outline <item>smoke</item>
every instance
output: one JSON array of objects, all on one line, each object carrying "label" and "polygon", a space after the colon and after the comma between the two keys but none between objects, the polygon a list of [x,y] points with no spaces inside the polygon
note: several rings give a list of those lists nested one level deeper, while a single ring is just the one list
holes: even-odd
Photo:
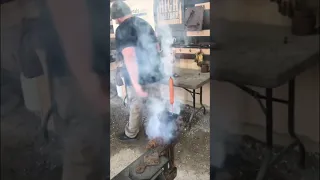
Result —
[{"label": "smoke", "polygon": [[167,121],[167,119],[163,119],[162,116],[164,116],[164,112],[167,110],[166,106],[166,102],[165,100],[157,99],[154,98],[149,100],[151,105],[149,111],[149,116],[148,121],[146,125],[146,135],[147,133],[149,139],[161,138],[162,139],[164,143],[169,143],[174,137],[175,139],[175,133],[178,129],[176,122],[177,121]]},{"label": "smoke", "polygon": [[164,24],[162,25],[157,27],[157,35],[162,38],[161,39],[162,58],[163,65],[164,67],[164,71],[163,73],[167,76],[172,76],[173,72],[173,61],[174,59],[172,51],[172,46],[174,39],[171,32],[171,28],[168,25]]},{"label": "smoke", "polygon": [[[148,100],[148,110],[149,114],[147,123],[145,125],[146,133],[149,139],[161,138],[165,142],[163,143],[168,143],[174,138],[176,133],[178,129],[176,121],[167,121],[162,119],[161,116],[165,113],[163,112],[169,111],[175,114],[180,114],[181,108],[181,104],[176,95],[173,106],[169,102],[169,98],[170,96],[168,84],[161,87],[160,94],[160,98],[152,98]],[[173,66],[174,68],[173,61],[174,59],[172,51],[172,46],[174,39],[171,32],[171,28],[167,25],[163,24],[162,26],[158,25],[156,29],[156,33],[159,38],[160,36],[161,48],[162,52],[161,53],[161,59],[162,65],[161,72],[164,76],[163,81],[169,83],[169,79],[173,74]],[[145,38],[145,42],[149,42],[146,36]]]}]

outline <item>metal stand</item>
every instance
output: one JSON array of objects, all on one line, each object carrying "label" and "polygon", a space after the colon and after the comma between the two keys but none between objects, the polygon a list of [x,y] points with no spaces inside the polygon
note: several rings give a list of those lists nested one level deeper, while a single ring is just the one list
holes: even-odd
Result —
[{"label": "metal stand", "polygon": [[[189,131],[191,127],[191,122],[194,117],[194,115],[198,113],[199,111],[203,109],[203,114],[206,114],[206,109],[202,102],[202,98],[203,94],[202,87],[200,87],[200,92],[198,93],[196,91],[196,89],[192,89],[192,91],[186,88],[182,88],[184,89],[188,92],[189,92],[192,97],[193,101],[193,107],[192,107],[193,109],[190,117],[188,122],[187,123]],[[198,109],[196,109],[196,94],[198,94],[200,96],[200,103],[201,107]]]},{"label": "metal stand", "polygon": [[[260,171],[258,173],[256,180],[262,180],[264,179],[269,167],[279,162],[286,153],[290,150],[298,146],[300,154],[300,159],[299,164],[303,169],[305,166],[305,148],[295,133],[294,111],[295,93],[295,79],[289,81],[288,94],[288,100],[284,100],[276,98],[273,98],[273,88],[266,88],[266,97],[253,90],[247,87],[239,85],[235,85],[247,93],[255,98],[258,102],[264,113],[266,117],[266,138],[267,148],[264,159],[261,165]],[[288,105],[288,131],[290,135],[294,140],[290,145],[282,150],[279,155],[275,156],[272,155],[273,141],[273,102],[283,103]],[[261,99],[266,99],[266,106],[262,105]]]},{"label": "metal stand", "polygon": [[[174,159],[174,151],[175,143],[177,142],[173,142],[173,143],[168,145],[151,150],[149,150],[124,169],[117,175],[113,178],[111,179],[114,180],[173,180],[176,178],[177,174],[177,167],[175,166]],[[153,151],[153,150],[157,150],[158,151],[160,155],[159,159],[160,161],[159,165],[149,166],[146,168],[142,174],[137,174],[136,171],[136,167],[140,165],[146,155]]]}]

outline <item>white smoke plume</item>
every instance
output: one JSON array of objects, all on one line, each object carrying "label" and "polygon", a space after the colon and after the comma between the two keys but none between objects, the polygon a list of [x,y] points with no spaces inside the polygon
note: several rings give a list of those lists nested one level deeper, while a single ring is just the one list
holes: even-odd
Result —
[{"label": "white smoke plume", "polygon": [[169,92],[169,78],[173,76],[174,71],[173,70],[174,66],[173,61],[174,59],[172,51],[172,46],[174,39],[172,35],[171,28],[167,25],[164,24],[160,26],[158,25],[156,29],[157,36],[161,38],[161,45],[162,55],[161,59],[163,64],[163,72],[165,76],[164,78],[164,82],[168,82],[168,84],[162,87],[160,93],[161,98],[159,99],[154,98],[149,100],[148,108],[149,114],[148,120],[145,126],[146,132],[149,139],[161,138],[165,143],[169,143],[175,137],[175,133],[178,129],[175,121],[168,122],[166,121],[162,121],[160,117],[163,113],[165,111],[173,112],[175,114],[180,114],[181,108],[181,104],[176,95],[174,97],[174,101],[173,108],[169,102],[170,93]]},{"label": "white smoke plume", "polygon": [[146,135],[147,133],[149,139],[161,138],[164,142],[164,143],[168,143],[175,137],[175,133],[178,129],[178,128],[175,121],[163,121],[160,117],[167,108],[167,105],[166,100],[152,99],[151,98],[150,103],[151,105],[149,110],[149,114],[148,121],[146,125]]},{"label": "white smoke plume", "polygon": [[162,57],[162,61],[164,65],[164,74],[167,76],[172,76],[173,74],[173,61],[174,59],[172,51],[172,46],[174,39],[171,32],[171,28],[168,25],[164,24],[158,26],[156,32],[159,37],[161,37],[161,41]]}]

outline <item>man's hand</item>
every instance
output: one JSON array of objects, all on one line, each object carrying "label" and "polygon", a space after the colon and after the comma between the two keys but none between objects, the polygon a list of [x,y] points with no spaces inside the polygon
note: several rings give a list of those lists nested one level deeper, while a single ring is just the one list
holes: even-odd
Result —
[{"label": "man's hand", "polygon": [[135,85],[134,88],[136,92],[136,94],[140,97],[147,97],[148,95],[148,93],[144,91],[142,87],[139,85]]}]

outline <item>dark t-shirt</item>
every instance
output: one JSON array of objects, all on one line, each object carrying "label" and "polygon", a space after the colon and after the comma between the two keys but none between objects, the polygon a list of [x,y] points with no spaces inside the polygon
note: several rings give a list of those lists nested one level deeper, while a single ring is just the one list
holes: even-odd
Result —
[{"label": "dark t-shirt", "polygon": [[[148,22],[138,17],[131,17],[120,24],[116,30],[116,49],[119,55],[119,59],[123,59],[122,50],[127,47],[134,47],[136,55],[138,67],[139,79],[139,84],[144,85],[153,83],[157,82],[161,80],[163,76],[162,72],[162,67],[159,53],[157,49],[157,45],[158,41],[156,37],[155,32]],[[122,72],[126,85],[130,86],[131,82],[129,74],[125,66]]]}]

